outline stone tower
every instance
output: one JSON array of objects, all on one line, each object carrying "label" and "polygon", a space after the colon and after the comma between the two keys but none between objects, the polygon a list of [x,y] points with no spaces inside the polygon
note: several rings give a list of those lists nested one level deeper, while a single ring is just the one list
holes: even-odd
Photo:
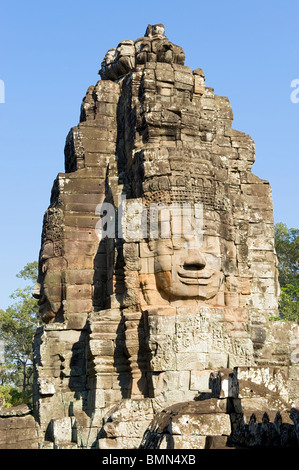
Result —
[{"label": "stone tower", "polygon": [[44,217],[38,279],[33,295],[39,299],[40,313],[45,325],[37,330],[34,342],[35,385],[34,394],[34,416],[39,427],[40,447],[139,447],[147,427],[145,447],[151,442],[162,442],[165,430],[158,418],[162,410],[174,406],[183,413],[216,413],[217,432],[211,428],[199,439],[188,429],[180,430],[181,438],[172,439],[172,446],[181,446],[184,439],[192,447],[205,446],[209,435],[228,436],[237,416],[244,418],[247,409],[283,413],[298,405],[297,355],[298,327],[295,323],[270,321],[270,316],[277,316],[279,289],[274,241],[274,227],[270,184],[253,174],[251,169],[255,159],[255,146],[251,137],[232,128],[233,114],[228,98],[217,96],[211,87],[206,86],[204,72],[184,65],[185,52],[165,36],[164,25],[149,25],[144,36],[136,40],[126,40],[107,52],[100,69],[101,80],[89,87],[82,103],[80,121],[68,134],[65,147],[65,173],[59,173],[53,185],[50,205]]}]

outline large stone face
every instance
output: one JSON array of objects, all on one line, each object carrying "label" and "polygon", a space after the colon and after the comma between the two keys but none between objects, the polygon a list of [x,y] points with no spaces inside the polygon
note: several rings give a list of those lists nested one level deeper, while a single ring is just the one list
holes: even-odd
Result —
[{"label": "large stone face", "polygon": [[[84,447],[137,447],[150,420],[157,412],[176,403],[193,400],[201,393],[211,393],[211,378],[220,370],[237,367],[281,367],[285,375],[285,400],[292,406],[298,406],[297,355],[298,325],[291,323],[274,324],[268,318],[277,315],[279,292],[275,251],[271,188],[268,182],[257,177],[251,171],[255,158],[255,148],[251,137],[232,128],[233,115],[229,99],[215,95],[213,88],[206,86],[202,69],[192,70],[184,64],[184,51],[166,38],[163,25],[149,25],[144,37],[120,42],[117,48],[108,51],[102,63],[100,73],[102,79],[88,89],[82,103],[80,123],[68,133],[65,148],[65,173],[60,173],[54,183],[49,207],[44,218],[38,282],[34,290],[45,325],[37,331],[34,345],[35,365],[35,415],[45,439],[58,447],[71,440]],[[218,428],[227,418],[222,416],[216,419]]]}]

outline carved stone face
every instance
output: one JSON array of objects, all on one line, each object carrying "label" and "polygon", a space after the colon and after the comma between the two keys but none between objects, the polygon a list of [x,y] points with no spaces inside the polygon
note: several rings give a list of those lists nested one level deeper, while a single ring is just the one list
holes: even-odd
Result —
[{"label": "carved stone face", "polygon": [[159,24],[151,25],[149,24],[146,31],[145,36],[151,37],[157,35],[161,36],[162,38],[165,34],[165,28],[163,24]]},{"label": "carved stone face", "polygon": [[165,34],[165,28],[163,24],[157,24],[152,26],[152,34],[153,36],[156,35],[164,36]]},{"label": "carved stone face", "polygon": [[155,253],[154,270],[158,289],[171,298],[198,298],[202,300],[207,300],[216,296],[220,289],[223,278],[223,274],[221,270],[222,260],[221,255],[219,238],[214,236],[205,235],[201,243],[196,237],[174,237],[167,239],[159,239],[151,242],[152,248]]},{"label": "carved stone face", "polygon": [[62,302],[64,297],[63,290],[62,273],[65,268],[65,260],[61,255],[60,250],[57,246],[57,243],[47,239],[43,244],[40,254],[39,263],[39,273],[38,280],[33,291],[33,296],[39,300],[39,313],[43,321],[46,323],[52,322],[56,318],[57,320],[62,311]]},{"label": "carved stone face", "polygon": [[115,48],[113,49],[108,50],[104,58],[104,60],[106,64],[107,65],[108,65],[114,62],[115,58],[116,49]]}]

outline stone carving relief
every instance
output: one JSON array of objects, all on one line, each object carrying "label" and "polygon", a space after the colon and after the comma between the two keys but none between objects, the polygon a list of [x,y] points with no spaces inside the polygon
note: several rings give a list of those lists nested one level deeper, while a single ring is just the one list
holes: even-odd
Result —
[{"label": "stone carving relief", "polygon": [[44,217],[42,236],[42,244],[39,259],[39,272],[38,279],[33,292],[33,296],[39,300],[39,313],[42,319],[46,323],[63,320],[63,301],[65,297],[64,288],[63,273],[66,268],[66,260],[63,251],[63,210],[56,207],[50,207],[47,211]]}]

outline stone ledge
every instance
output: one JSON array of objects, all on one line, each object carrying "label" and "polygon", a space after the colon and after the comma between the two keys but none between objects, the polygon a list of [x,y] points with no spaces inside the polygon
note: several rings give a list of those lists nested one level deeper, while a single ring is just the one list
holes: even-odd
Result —
[{"label": "stone ledge", "polygon": [[22,404],[17,406],[8,408],[0,409],[0,418],[5,418],[17,416],[24,416],[29,414],[33,411],[32,410],[31,406],[26,404]]}]

